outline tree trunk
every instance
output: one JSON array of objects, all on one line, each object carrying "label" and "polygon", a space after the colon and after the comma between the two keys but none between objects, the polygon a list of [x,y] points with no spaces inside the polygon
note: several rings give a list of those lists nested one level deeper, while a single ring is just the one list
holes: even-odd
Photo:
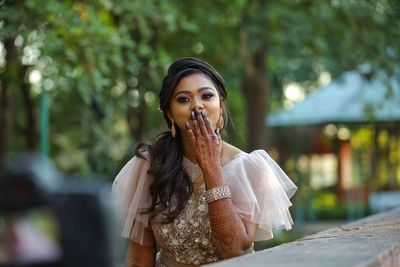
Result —
[{"label": "tree trunk", "polygon": [[[38,132],[36,110],[35,105],[30,93],[30,87],[29,83],[22,81],[21,88],[24,106],[25,112],[25,128],[23,129],[23,133],[25,137],[26,143],[26,149],[30,151],[36,151],[38,147]],[[22,72],[20,77],[24,76],[27,69],[26,67],[21,68]]]},{"label": "tree trunk", "polygon": [[247,146],[250,151],[255,149],[266,148],[267,140],[267,129],[265,120],[267,113],[267,101],[269,93],[269,89],[267,84],[266,55],[266,45],[264,44],[259,47],[257,51],[251,51],[249,47],[249,42],[247,34],[243,29],[240,34],[240,52],[244,68],[244,72],[242,82],[242,89],[246,104],[247,122]]},{"label": "tree trunk", "polygon": [[12,131],[13,114],[12,105],[12,99],[11,95],[13,90],[16,90],[15,86],[15,82],[18,77],[17,71],[18,67],[18,62],[17,49],[14,44],[14,38],[9,38],[4,41],[4,45],[6,53],[6,66],[1,85],[0,90],[0,162],[8,152],[11,141]]}]

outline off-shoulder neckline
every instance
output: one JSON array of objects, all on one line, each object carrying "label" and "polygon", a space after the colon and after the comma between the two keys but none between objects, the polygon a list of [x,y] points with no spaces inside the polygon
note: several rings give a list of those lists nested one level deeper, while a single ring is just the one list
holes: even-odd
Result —
[{"label": "off-shoulder neckline", "polygon": [[242,151],[238,152],[231,160],[226,163],[222,165],[222,169],[227,166],[234,162],[235,162],[239,159],[246,155],[249,156],[254,156],[254,154],[263,153],[269,154],[264,150],[262,149],[256,149],[258,150],[253,150],[253,151],[249,153]]},{"label": "off-shoulder neckline", "polygon": [[233,158],[221,166],[223,168],[235,161],[241,156],[245,154],[249,154],[243,151],[241,151],[239,152],[235,155],[232,157]]},{"label": "off-shoulder neckline", "polygon": [[[193,184],[193,182],[199,177],[202,172],[198,164],[193,162],[187,158],[185,157],[183,157],[182,164],[183,169],[188,173]],[[247,154],[246,152],[240,151],[232,157],[229,161],[222,165],[221,164],[221,168],[223,171],[225,167],[229,165],[237,159],[243,154]]]},{"label": "off-shoulder neckline", "polygon": [[[225,163],[226,164],[221,165],[222,170],[223,169],[227,166],[232,164],[232,163],[237,161],[240,158],[245,155],[250,155],[254,153],[255,152],[260,151],[264,151],[262,150],[255,150],[250,153],[249,153],[242,151],[239,152],[232,157],[232,159]],[[192,163],[193,165],[197,165],[198,167],[198,164],[197,163],[193,163],[193,162],[186,158],[187,160],[188,161]]]}]

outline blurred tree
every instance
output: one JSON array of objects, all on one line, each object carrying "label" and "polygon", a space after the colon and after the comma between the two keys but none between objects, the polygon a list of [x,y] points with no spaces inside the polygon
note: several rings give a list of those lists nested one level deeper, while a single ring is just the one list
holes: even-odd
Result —
[{"label": "blurred tree", "polygon": [[[35,109],[37,108],[39,94],[45,90],[49,93],[51,101],[58,104],[51,107],[52,128],[53,138],[57,141],[57,130],[65,131],[70,133],[74,131],[74,125],[67,122],[74,122],[82,123],[86,119],[83,125],[93,125],[82,136],[81,143],[77,147],[84,145],[87,136],[93,136],[97,122],[102,121],[105,115],[104,108],[100,102],[102,89],[113,82],[112,66],[121,66],[119,51],[120,38],[107,16],[106,6],[100,4],[89,6],[84,3],[73,3],[69,1],[61,1],[49,2],[44,5],[42,1],[5,1],[1,7],[2,29],[2,40],[7,40],[6,55],[4,67],[5,79],[2,79],[2,96],[9,92],[15,95],[18,90],[23,90],[24,103],[18,97],[12,100],[20,105],[9,106],[9,113],[13,115],[10,120],[15,122],[15,129],[22,128],[28,138],[37,140],[37,122]],[[23,71],[10,77],[10,70],[14,70],[15,66],[20,66]],[[86,107],[91,113],[83,112],[79,114],[83,117],[72,116]],[[21,116],[28,118],[25,122],[19,123],[27,129],[17,126]],[[16,150],[28,150],[31,143],[29,139],[28,145],[21,146]],[[79,96],[71,100],[69,96],[73,95],[75,89]],[[2,128],[3,136],[13,129]],[[95,147],[92,141],[99,138],[89,138],[90,147]],[[14,134],[13,143],[18,143],[18,134]],[[91,42],[102,44],[101,46],[92,46]],[[11,83],[15,83],[14,88],[6,88]],[[35,81],[28,82],[33,75]],[[7,102],[7,98],[2,98],[2,102]],[[83,130],[79,126],[78,131]]]},{"label": "blurred tree", "polygon": [[240,34],[239,50],[243,64],[242,85],[242,90],[246,100],[247,114],[247,143],[249,150],[262,148],[266,148],[267,142],[267,129],[265,121],[268,108],[268,98],[270,95],[270,87],[268,83],[268,79],[270,75],[267,67],[268,45],[268,36],[267,34],[269,26],[267,20],[268,16],[267,12],[269,8],[267,4],[267,0],[262,0],[258,1],[251,1],[244,11],[239,28]]},{"label": "blurred tree", "polygon": [[[38,121],[37,111],[40,95],[45,89],[50,98],[51,144],[51,155],[62,170],[69,171],[115,173],[126,158],[132,156],[133,144],[145,136],[153,135],[165,126],[157,109],[157,95],[164,72],[173,59],[185,56],[195,56],[205,59],[221,71],[229,87],[231,114],[238,126],[239,137],[235,137],[230,129],[229,140],[243,148],[253,149],[266,146],[265,117],[268,111],[280,107],[284,96],[282,89],[295,81],[310,91],[320,83],[322,74],[328,74],[333,78],[344,70],[357,68],[366,62],[371,70],[380,69],[398,75],[399,49],[400,4],[396,0],[353,1],[330,1],[286,0],[278,2],[262,0],[226,0],[193,2],[183,1],[139,1],[119,0],[75,1],[65,0],[44,2],[39,0],[11,1],[1,1],[0,14],[0,39],[2,46],[0,64],[0,157],[10,151],[37,149]],[[242,133],[247,137],[244,143],[241,137]]]},{"label": "blurred tree", "polygon": [[[1,28],[1,38],[3,46],[3,54],[4,58],[1,65],[0,104],[0,161],[8,151],[15,146],[12,142],[14,134],[22,136],[23,142],[19,146],[27,150],[33,150],[37,149],[38,140],[35,107],[35,101],[31,95],[30,90],[30,86],[27,80],[28,68],[28,64],[23,64],[22,59],[25,51],[21,49],[21,36],[19,39],[17,32],[19,31],[23,34],[27,34],[26,29],[22,28],[20,23],[24,19],[17,13],[4,16],[4,8],[1,11],[3,17]],[[10,8],[15,10],[22,9],[21,2],[9,2]],[[17,105],[22,107],[16,110]],[[25,61],[30,60],[25,57]]]}]

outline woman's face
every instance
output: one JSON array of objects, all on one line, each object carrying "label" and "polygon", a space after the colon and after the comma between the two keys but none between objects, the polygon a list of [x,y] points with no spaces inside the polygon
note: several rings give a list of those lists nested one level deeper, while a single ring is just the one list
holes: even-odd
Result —
[{"label": "woman's face", "polygon": [[220,99],[218,92],[214,85],[208,77],[202,74],[193,74],[181,79],[175,89],[170,104],[170,110],[168,113],[169,118],[174,121],[177,126],[184,132],[185,126],[185,122],[188,121],[191,125],[191,112],[197,110],[202,111],[206,114],[212,125],[213,129],[215,129],[222,114]]}]

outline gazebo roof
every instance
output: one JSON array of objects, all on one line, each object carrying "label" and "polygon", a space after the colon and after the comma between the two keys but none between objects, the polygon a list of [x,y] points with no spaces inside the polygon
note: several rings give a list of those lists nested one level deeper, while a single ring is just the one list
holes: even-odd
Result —
[{"label": "gazebo roof", "polygon": [[269,115],[266,120],[270,127],[298,126],[331,123],[362,123],[384,121],[400,121],[400,85],[399,80],[389,79],[380,74],[375,76],[369,80],[363,77],[359,72],[353,71],[343,73],[340,78],[332,82],[327,86],[319,88],[310,94],[302,101],[289,110],[282,109],[275,113]]}]

